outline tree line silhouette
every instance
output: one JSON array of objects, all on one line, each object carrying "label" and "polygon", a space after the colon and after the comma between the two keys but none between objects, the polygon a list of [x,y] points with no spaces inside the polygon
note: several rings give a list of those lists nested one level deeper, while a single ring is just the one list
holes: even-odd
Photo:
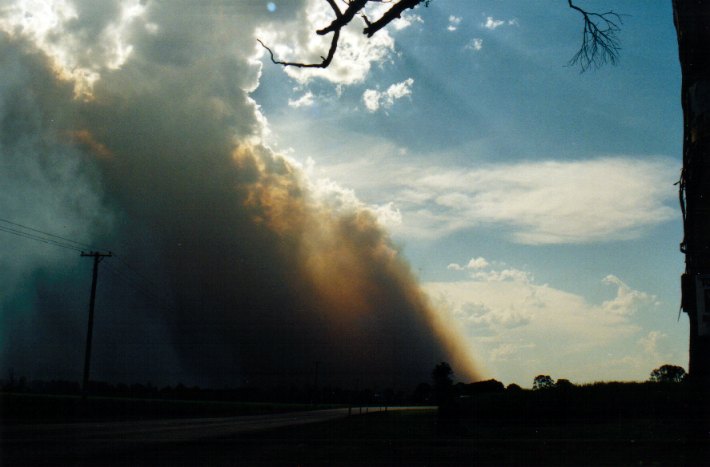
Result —
[{"label": "tree line silhouette", "polygon": [[[410,391],[390,388],[376,389],[367,387],[355,389],[336,386],[298,385],[284,385],[272,387],[245,386],[234,388],[203,388],[196,386],[187,386],[181,383],[159,387],[150,383],[135,383],[131,384],[90,381],[90,387],[92,395],[117,397],[214,401],[274,402],[295,403],[350,403],[354,401],[392,405],[403,404],[435,404],[444,406],[486,394],[526,392],[522,387],[514,383],[506,385],[494,379],[469,383],[454,381],[454,371],[447,362],[439,362],[431,372],[431,381],[420,383]],[[549,375],[538,375],[533,380],[532,391],[557,390],[562,391],[604,386],[615,387],[631,386],[654,387],[649,383],[683,383],[688,375],[681,366],[667,364],[652,370],[647,383],[596,383],[589,385],[577,385],[566,379],[553,380]],[[3,392],[39,394],[70,395],[82,394],[80,382],[61,380],[37,380],[29,381],[24,377],[17,377],[11,368],[6,379],[0,380],[0,388]]]}]

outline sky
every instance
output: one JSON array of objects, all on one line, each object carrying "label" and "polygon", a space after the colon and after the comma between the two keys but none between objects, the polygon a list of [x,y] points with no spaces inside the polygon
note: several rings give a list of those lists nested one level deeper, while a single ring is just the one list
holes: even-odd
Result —
[{"label": "sky", "polygon": [[[359,377],[384,386],[426,379],[436,361],[451,361],[457,380],[493,379],[528,387],[539,373],[580,383],[604,380],[643,380],[662,363],[687,365],[688,319],[678,313],[683,259],[678,247],[682,234],[675,182],[680,172],[682,132],[677,51],[670,1],[579,0],[580,7],[622,14],[620,63],[583,73],[569,61],[581,43],[582,19],[563,2],[436,0],[412,10],[368,40],[358,19],[343,33],[335,59],[326,71],[285,68],[271,63],[258,38],[284,60],[319,61],[330,43],[313,32],[332,20],[329,6],[322,0],[169,2],[104,0],[0,1],[0,176],[4,189],[0,195],[0,262],[5,280],[0,285],[0,369],[42,379],[76,379],[81,372],[91,263],[77,251],[111,249],[117,256],[101,262],[92,374],[97,379],[212,385],[311,379],[315,361],[323,376],[344,385]],[[377,18],[385,3],[368,12]]]}]

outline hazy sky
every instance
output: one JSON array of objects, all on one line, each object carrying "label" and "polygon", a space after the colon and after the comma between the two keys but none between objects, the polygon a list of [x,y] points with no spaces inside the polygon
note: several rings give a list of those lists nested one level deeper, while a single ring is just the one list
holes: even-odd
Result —
[{"label": "hazy sky", "polygon": [[[680,79],[670,1],[584,1],[580,6],[623,14],[621,62],[582,74],[568,63],[581,39],[582,19],[562,1],[432,0],[366,41],[359,22],[343,33],[339,53],[328,71],[284,69],[270,63],[255,39],[260,38],[285,59],[319,60],[329,43],[312,33],[330,20],[325,0],[171,2],[106,0],[0,1],[0,168],[0,218],[87,244],[112,247],[121,259],[102,262],[104,329],[97,317],[97,376],[122,380],[192,378],[201,384],[242,381],[261,372],[304,376],[318,359],[324,372],[384,374],[398,368],[410,378],[428,375],[431,363],[447,357],[462,380],[475,375],[528,386],[540,372],[575,382],[646,379],[653,368],[665,363],[687,365],[687,318],[678,320],[681,228],[675,183],[679,176],[682,135]],[[72,378],[80,371],[90,264],[74,252],[0,232],[2,354],[5,367],[31,368],[31,376]],[[226,371],[215,355],[234,366]]]}]

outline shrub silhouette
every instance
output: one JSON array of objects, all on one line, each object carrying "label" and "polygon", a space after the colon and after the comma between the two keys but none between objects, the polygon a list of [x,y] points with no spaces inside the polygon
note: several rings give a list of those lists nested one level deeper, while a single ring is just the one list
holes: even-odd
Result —
[{"label": "shrub silhouette", "polygon": [[652,371],[650,375],[649,381],[653,382],[668,383],[679,383],[684,381],[687,375],[684,369],[679,366],[666,364]]},{"label": "shrub silhouette", "polygon": [[432,375],[433,387],[435,396],[439,405],[443,405],[449,403],[453,396],[453,371],[450,365],[446,362],[441,362],[436,365],[431,374]]},{"label": "shrub silhouette", "polygon": [[571,388],[575,387],[575,385],[567,379],[558,379],[555,385],[556,388],[562,390],[567,390]]},{"label": "shrub silhouette", "polygon": [[548,375],[539,375],[534,378],[533,385],[533,390],[538,390],[547,389],[555,387],[555,384],[552,378]]}]

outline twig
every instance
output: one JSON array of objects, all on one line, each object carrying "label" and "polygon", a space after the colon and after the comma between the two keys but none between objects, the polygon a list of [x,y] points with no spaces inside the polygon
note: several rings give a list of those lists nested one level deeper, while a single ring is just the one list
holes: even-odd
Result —
[{"label": "twig", "polygon": [[582,72],[592,68],[598,68],[606,63],[617,64],[621,48],[617,33],[621,30],[620,26],[623,22],[621,15],[613,11],[602,13],[589,12],[573,4],[572,0],[568,0],[569,7],[577,11],[582,15],[584,23],[582,43],[578,51],[569,62],[569,65],[579,64]]}]

